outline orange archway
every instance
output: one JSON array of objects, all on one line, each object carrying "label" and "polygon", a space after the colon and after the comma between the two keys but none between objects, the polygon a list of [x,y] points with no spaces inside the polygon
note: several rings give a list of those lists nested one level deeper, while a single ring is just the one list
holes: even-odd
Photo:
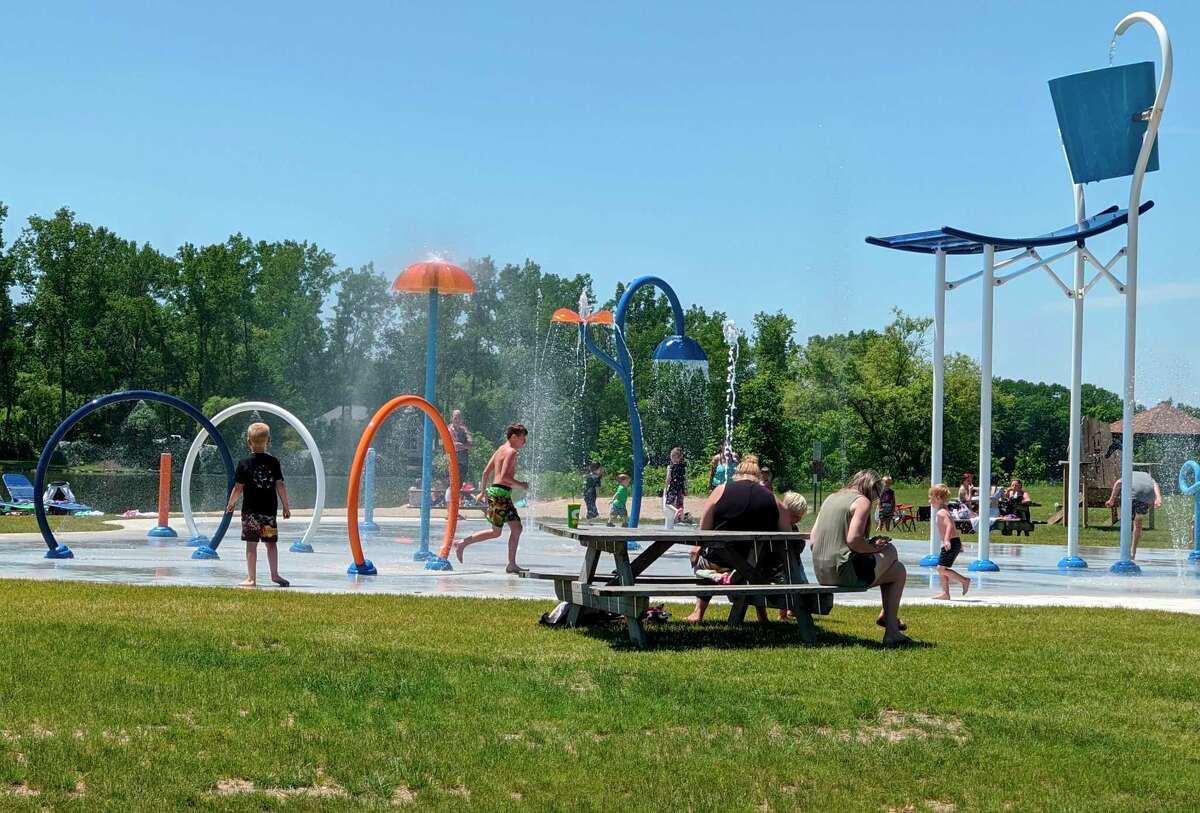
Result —
[{"label": "orange archway", "polygon": [[439,554],[444,560],[450,553],[457,522],[461,487],[461,477],[456,456],[452,453],[454,443],[444,418],[436,408],[422,397],[413,395],[402,395],[394,398],[381,407],[369,421],[362,434],[355,453],[349,477],[347,497],[347,516],[350,548],[355,565],[362,569],[366,561],[362,549],[358,523],[358,506],[361,476],[367,452],[380,426],[390,414],[401,407],[410,406],[418,408],[431,420],[438,433],[444,448],[452,451],[448,456],[450,480],[450,496],[447,521],[443,544]]}]

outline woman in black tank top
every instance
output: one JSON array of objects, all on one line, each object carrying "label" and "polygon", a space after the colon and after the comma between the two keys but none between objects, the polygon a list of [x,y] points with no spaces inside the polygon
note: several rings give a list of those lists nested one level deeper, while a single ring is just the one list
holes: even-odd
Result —
[{"label": "woman in black tank top", "polygon": [[[759,483],[759,465],[755,455],[744,455],[732,480],[717,487],[708,498],[699,530],[746,531],[790,530],[790,526],[774,495]],[[733,569],[731,564],[723,555],[726,545],[692,549],[693,566],[704,569]],[[694,611],[686,620],[694,623],[702,621],[709,602],[709,598],[699,598]],[[739,543],[736,550],[744,558],[749,554],[752,543]],[[765,610],[759,607],[759,621],[766,621]]]}]

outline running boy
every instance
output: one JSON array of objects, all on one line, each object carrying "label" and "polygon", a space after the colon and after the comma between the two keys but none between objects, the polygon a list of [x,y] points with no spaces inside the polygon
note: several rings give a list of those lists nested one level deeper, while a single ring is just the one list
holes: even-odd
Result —
[{"label": "running boy", "polygon": [[971,581],[951,568],[962,549],[961,540],[947,507],[949,500],[949,489],[945,484],[939,483],[930,488],[928,493],[932,512],[935,516],[937,538],[942,540],[937,569],[941,578],[942,592],[932,598],[943,600],[950,600],[949,586],[952,579],[961,585],[962,595],[967,595]]},{"label": "running boy", "polygon": [[631,481],[627,474],[621,473],[616,477],[618,484],[611,502],[609,519],[607,525],[612,528],[619,520],[621,527],[628,527],[628,512],[626,504],[629,492],[628,487]]},{"label": "running boy", "polygon": [[529,490],[529,483],[515,479],[518,452],[526,443],[528,431],[521,423],[509,425],[506,430],[506,442],[495,451],[484,470],[481,479],[481,486],[487,483],[489,474],[493,475],[492,484],[486,488],[486,517],[491,527],[468,536],[458,542],[454,548],[458,561],[463,563],[463,551],[468,545],[500,537],[502,526],[508,524],[510,529],[506,573],[518,574],[524,570],[516,563],[516,553],[523,526],[512,499],[513,487]]},{"label": "running boy", "polygon": [[265,452],[271,442],[270,429],[266,423],[256,422],[247,427],[247,442],[251,456],[238,462],[234,484],[225,513],[231,513],[242,498],[241,537],[246,543],[247,579],[239,584],[244,587],[254,587],[256,583],[257,545],[261,540],[266,545],[271,581],[282,587],[288,587],[290,583],[279,575],[277,543],[278,534],[276,513],[280,502],[284,519],[289,519],[291,515],[286,487],[278,459]]}]

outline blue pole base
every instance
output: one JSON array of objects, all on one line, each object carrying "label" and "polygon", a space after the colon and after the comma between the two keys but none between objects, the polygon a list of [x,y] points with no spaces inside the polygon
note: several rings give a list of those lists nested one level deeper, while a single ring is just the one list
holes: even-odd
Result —
[{"label": "blue pole base", "polygon": [[177,532],[168,526],[158,526],[149,530],[147,533],[147,538],[177,538],[178,536]]},{"label": "blue pole base", "polygon": [[431,561],[429,560],[440,558],[435,554],[423,546],[413,553],[413,561],[418,562]]},{"label": "blue pole base", "polygon": [[1194,550],[1189,553],[1188,557],[1189,561],[1200,561],[1200,550]]},{"label": "blue pole base", "polygon": [[448,559],[443,558],[435,555],[426,561],[424,569],[428,571],[453,571],[452,566]]},{"label": "blue pole base", "polygon": [[988,559],[976,559],[969,565],[968,570],[974,572],[997,572],[1001,569],[994,562]]},{"label": "blue pole base", "polygon": [[315,552],[311,544],[303,541],[296,541],[289,547],[289,551],[295,553],[302,553],[306,554]]},{"label": "blue pole base", "polygon": [[209,537],[202,535],[198,535],[188,540],[185,546],[192,547],[198,547],[207,546],[209,543]]},{"label": "blue pole base", "polygon": [[937,553],[930,553],[923,557],[919,562],[919,566],[924,567],[937,567],[940,557]]},{"label": "blue pole base", "polygon": [[378,572],[372,561],[365,558],[362,565],[352,562],[347,571],[348,575],[357,576],[371,576],[378,575]]},{"label": "blue pole base", "polygon": [[641,546],[638,542],[633,540],[629,540],[626,547],[628,551],[636,551],[641,550]]},{"label": "blue pole base", "polygon": [[363,521],[359,523],[360,531],[369,532],[377,532],[380,530],[380,526],[374,521]]},{"label": "blue pole base", "polygon": [[197,547],[190,557],[195,560],[218,560],[220,557],[215,549],[206,544]]},{"label": "blue pole base", "polygon": [[65,544],[58,544],[56,548],[52,550],[48,549],[44,557],[46,559],[57,560],[74,558],[73,552]]},{"label": "blue pole base", "polygon": [[1084,559],[1078,556],[1064,556],[1058,563],[1057,567],[1060,569],[1087,569],[1088,565]]},{"label": "blue pole base", "polygon": [[1110,569],[1110,573],[1121,575],[1141,575],[1141,569],[1136,563],[1131,560],[1122,560],[1114,563]]}]

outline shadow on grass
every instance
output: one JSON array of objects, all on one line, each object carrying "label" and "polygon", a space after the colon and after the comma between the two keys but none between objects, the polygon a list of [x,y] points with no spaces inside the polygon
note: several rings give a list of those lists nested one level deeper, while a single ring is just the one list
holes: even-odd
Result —
[{"label": "shadow on grass", "polygon": [[[854,646],[872,650],[891,651],[880,640],[818,628],[818,634],[815,646],[806,645],[801,639],[797,625],[789,622],[749,623],[730,628],[724,621],[715,620],[695,625],[679,622],[644,625],[649,643],[647,650],[668,651],[688,651],[702,649],[719,649],[730,650],[791,648],[800,650],[821,648]],[[609,644],[614,650],[641,652],[629,639],[627,628],[623,621],[572,628],[563,627],[559,631],[568,634],[579,634]],[[929,649],[935,647],[934,643],[918,641],[910,649]]]}]

